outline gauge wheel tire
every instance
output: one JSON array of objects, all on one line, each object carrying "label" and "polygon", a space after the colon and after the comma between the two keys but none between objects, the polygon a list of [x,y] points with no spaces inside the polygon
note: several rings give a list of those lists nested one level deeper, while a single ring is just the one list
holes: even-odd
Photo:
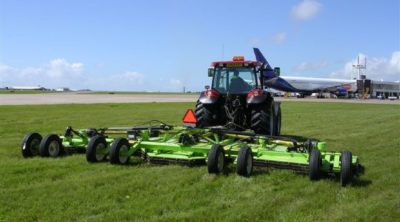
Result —
[{"label": "gauge wheel tire", "polygon": [[39,153],[39,148],[42,137],[39,133],[34,132],[26,135],[22,141],[21,146],[21,151],[24,158],[32,157],[38,155]]},{"label": "gauge wheel tire", "polygon": [[49,134],[42,139],[39,148],[39,152],[40,156],[45,157],[58,157],[64,154],[64,149],[61,140],[59,136],[55,134]]},{"label": "gauge wheel tire", "polygon": [[310,180],[314,181],[319,179],[322,162],[321,155],[320,151],[316,149],[313,149],[310,154],[309,158],[309,176]]},{"label": "gauge wheel tire", "polygon": [[209,151],[207,164],[208,166],[208,170],[209,174],[218,174],[222,173],[225,168],[225,163],[226,163],[225,159],[225,155],[224,150],[222,146],[218,144],[214,144],[214,146],[213,144],[210,151]]},{"label": "gauge wheel tire", "polygon": [[86,150],[86,158],[88,162],[100,162],[105,160],[107,155],[107,143],[105,137],[100,135],[93,136],[90,140]]},{"label": "gauge wheel tire", "polygon": [[246,177],[250,177],[252,175],[253,169],[253,157],[251,149],[247,146],[244,146],[240,148],[237,161],[237,166],[236,171],[238,175]]},{"label": "gauge wheel tire", "polygon": [[311,138],[307,139],[304,143],[304,148],[309,152],[307,153],[312,153],[310,152],[314,149],[317,149],[318,144],[319,140]]},{"label": "gauge wheel tire", "polygon": [[352,164],[352,153],[348,151],[344,151],[341,156],[341,163],[340,180],[341,186],[344,187],[351,181],[353,177]]},{"label": "gauge wheel tire", "polygon": [[280,136],[281,128],[281,109],[279,105],[278,110],[278,112],[275,119],[274,124],[274,136]]},{"label": "gauge wheel tire", "polygon": [[213,118],[213,115],[216,115],[216,110],[211,106],[207,106],[202,103],[199,101],[197,101],[195,110],[195,114],[197,121],[197,126],[201,128],[202,128],[215,125],[215,121],[216,122]]},{"label": "gauge wheel tire", "polygon": [[[129,161],[129,157],[128,152],[130,149],[130,145],[127,139],[123,138],[118,138],[116,139],[115,139],[111,146],[109,158],[111,164],[127,164]],[[124,153],[125,151],[125,155]]]},{"label": "gauge wheel tire", "polygon": [[255,133],[259,134],[268,135],[272,135],[274,130],[274,123],[273,106],[272,106],[268,104],[262,104],[260,105],[254,106],[251,110],[251,128]]}]

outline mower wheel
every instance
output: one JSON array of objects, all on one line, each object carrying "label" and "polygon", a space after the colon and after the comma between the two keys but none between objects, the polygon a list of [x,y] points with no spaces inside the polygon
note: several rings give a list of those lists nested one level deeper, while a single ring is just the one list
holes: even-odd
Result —
[{"label": "mower wheel", "polygon": [[100,135],[93,136],[90,140],[86,150],[86,158],[88,162],[98,162],[103,161],[106,159],[107,151],[107,145],[105,137]]},{"label": "mower wheel", "polygon": [[274,124],[274,136],[280,136],[281,128],[281,109],[279,105],[278,110],[278,112],[276,116],[275,115]]},{"label": "mower wheel", "polygon": [[55,134],[51,134],[46,136],[41,140],[39,151],[40,156],[45,157],[57,157],[62,155],[64,151],[63,146],[61,140],[59,136]]},{"label": "mower wheel", "polygon": [[238,175],[246,177],[250,177],[252,173],[253,169],[253,157],[251,149],[247,146],[244,146],[240,148],[238,155],[237,162],[237,166],[236,171]]},{"label": "mower wheel", "polygon": [[316,149],[313,149],[310,154],[309,159],[309,176],[310,180],[318,180],[320,176],[320,170],[322,162],[321,155],[320,151]]},{"label": "mower wheel", "polygon": [[109,158],[111,164],[127,164],[129,161],[129,157],[128,152],[130,149],[130,145],[127,139],[123,138],[116,138],[113,142],[111,146]]},{"label": "mower wheel", "polygon": [[273,135],[274,127],[278,127],[274,125],[274,115],[273,108],[274,107],[269,104],[259,104],[261,105],[254,106],[251,110],[251,128],[254,132],[258,134],[269,135]]},{"label": "mower wheel", "polygon": [[225,167],[225,155],[224,150],[222,146],[218,144],[213,144],[215,145],[212,145],[211,149],[208,154],[208,159],[207,163],[208,167],[208,172],[211,174],[217,174],[222,173]]},{"label": "mower wheel", "polygon": [[311,138],[307,139],[304,143],[304,148],[309,152],[307,153],[312,153],[310,152],[314,149],[317,149],[318,143],[319,141],[316,139]]},{"label": "mower wheel", "polygon": [[215,122],[213,118],[213,115],[216,115],[216,110],[209,106],[204,105],[204,104],[199,101],[197,101],[195,111],[195,115],[197,119],[198,125],[198,127],[203,128],[209,126],[213,126]]},{"label": "mower wheel", "polygon": [[341,165],[340,180],[341,186],[344,187],[351,181],[353,177],[352,164],[352,153],[348,151],[344,151],[341,156]]},{"label": "mower wheel", "polygon": [[42,139],[42,136],[39,134],[34,132],[26,135],[23,140],[21,146],[21,151],[24,158],[35,156],[39,154],[39,146]]}]

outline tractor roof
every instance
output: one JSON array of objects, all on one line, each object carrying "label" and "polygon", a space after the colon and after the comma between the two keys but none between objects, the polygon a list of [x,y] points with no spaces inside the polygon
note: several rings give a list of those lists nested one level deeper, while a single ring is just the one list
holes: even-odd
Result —
[{"label": "tractor roof", "polygon": [[221,66],[238,67],[255,66],[261,66],[262,64],[261,62],[248,60],[249,61],[245,61],[243,56],[236,56],[230,61],[218,61],[212,62],[211,66],[214,67]]}]

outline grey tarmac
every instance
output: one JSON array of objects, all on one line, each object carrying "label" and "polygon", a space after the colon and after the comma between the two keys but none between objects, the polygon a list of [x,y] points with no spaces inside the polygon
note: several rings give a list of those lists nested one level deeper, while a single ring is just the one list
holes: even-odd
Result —
[{"label": "grey tarmac", "polygon": [[[163,102],[194,102],[198,99],[198,95],[192,94],[185,95],[175,94],[105,94],[83,93],[70,92],[68,93],[56,93],[34,94],[0,94],[0,105],[28,105],[51,104],[85,104],[108,103],[140,103]],[[400,105],[400,100],[396,100],[392,101],[388,100],[366,99],[368,100],[360,99],[333,99],[299,98],[290,98],[276,97],[275,101],[289,101],[320,102],[349,103],[359,103],[382,104],[393,104]]]}]

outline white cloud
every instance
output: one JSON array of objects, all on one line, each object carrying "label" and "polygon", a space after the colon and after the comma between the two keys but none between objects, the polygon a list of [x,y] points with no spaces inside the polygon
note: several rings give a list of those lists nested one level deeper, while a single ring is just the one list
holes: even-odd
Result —
[{"label": "white cloud", "polygon": [[13,86],[17,85],[28,86],[44,85],[55,88],[65,86],[73,82],[82,80],[83,76],[83,68],[84,68],[82,63],[70,63],[64,59],[58,59],[52,60],[47,64],[36,67],[17,68],[11,67],[0,63],[0,83],[4,86]]},{"label": "white cloud", "polygon": [[300,64],[295,67],[294,68],[295,71],[314,71],[319,70],[327,66],[329,64],[325,61],[321,61],[323,62],[304,62]]},{"label": "white cloud", "polygon": [[134,82],[140,84],[142,84],[144,80],[144,75],[140,73],[136,72],[132,72],[128,71],[120,75],[114,75],[110,77],[114,78],[118,78],[122,80],[126,80],[130,82]]},{"label": "white cloud", "polygon": [[[392,81],[396,81],[400,80],[400,51],[396,51],[392,53],[391,58],[385,58],[367,57],[367,65],[365,73],[368,79],[379,80]],[[353,68],[353,64],[357,64],[357,58],[355,58],[350,61],[346,63],[342,69],[331,73],[329,77],[338,78],[346,78],[348,79],[357,77],[357,71]],[[360,62],[365,60],[363,59],[367,56],[359,52]]]},{"label": "white cloud", "polygon": [[99,75],[88,75],[84,73],[84,65],[81,63],[71,63],[64,59],[54,59],[43,65],[34,67],[17,68],[2,64],[0,64],[0,87],[25,86],[42,86],[48,88],[68,87],[74,89],[82,89],[86,88],[98,90],[107,90],[136,91],[145,90],[145,76],[141,73],[128,71],[121,74]]},{"label": "white cloud", "polygon": [[70,62],[64,59],[60,58],[49,61],[45,64],[36,66],[19,68],[10,66],[5,64],[0,64],[0,87],[25,86],[41,86],[52,89],[62,87],[68,87],[72,89],[86,89],[99,90],[122,91],[182,91],[185,81],[181,79],[165,76],[154,77],[154,75],[148,77],[143,73],[132,71],[127,71],[119,73],[100,74],[96,73],[88,73],[84,68],[84,64],[79,62]]},{"label": "white cloud", "polygon": [[257,38],[253,38],[251,39],[250,40],[250,44],[255,47],[256,46],[260,45],[262,43],[261,39]]},{"label": "white cloud", "polygon": [[128,71],[121,74],[113,74],[90,79],[87,80],[84,88],[87,88],[97,90],[105,90],[126,91],[142,91],[146,89],[145,82],[145,78],[144,74],[137,72]]},{"label": "white cloud", "polygon": [[274,34],[271,38],[272,42],[276,43],[277,44],[284,43],[282,42],[286,41],[287,37],[287,33],[285,32],[281,32]]},{"label": "white cloud", "polygon": [[292,7],[292,9],[291,14],[294,19],[302,21],[308,20],[314,17],[322,8],[322,4],[320,3],[316,0],[303,0],[302,2]]},{"label": "white cloud", "polygon": [[176,86],[182,86],[182,81],[177,79],[170,79],[169,82],[171,85]]}]

